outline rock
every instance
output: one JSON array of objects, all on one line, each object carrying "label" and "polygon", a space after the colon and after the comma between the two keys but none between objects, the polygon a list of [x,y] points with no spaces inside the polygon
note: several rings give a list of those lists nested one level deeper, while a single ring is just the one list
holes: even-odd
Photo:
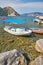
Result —
[{"label": "rock", "polygon": [[0,53],[0,65],[27,65],[27,62],[25,58],[20,52],[15,49],[15,50],[8,51],[3,53]]},{"label": "rock", "polygon": [[43,39],[38,39],[40,40],[36,41],[35,49],[39,52],[43,53]]},{"label": "rock", "polygon": [[19,16],[21,15],[12,8],[13,7],[8,6],[3,8],[0,7],[0,16]]},{"label": "rock", "polygon": [[7,11],[8,16],[20,16],[20,14],[13,9],[13,8],[9,6],[7,7],[2,8],[6,11]]},{"label": "rock", "polygon": [[40,57],[37,57],[34,61],[30,62],[30,65],[43,65],[43,56],[38,56]]}]

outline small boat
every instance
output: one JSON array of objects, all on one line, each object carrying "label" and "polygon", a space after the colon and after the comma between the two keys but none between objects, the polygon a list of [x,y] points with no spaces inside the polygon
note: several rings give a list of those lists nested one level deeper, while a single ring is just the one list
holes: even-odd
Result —
[{"label": "small boat", "polygon": [[10,23],[17,24],[24,24],[26,22],[24,20],[14,19],[7,19],[3,21],[5,22],[3,23],[8,24],[12,24]]},{"label": "small boat", "polygon": [[2,17],[2,20],[6,20],[6,17]]},{"label": "small boat", "polygon": [[23,28],[21,28],[9,27],[5,26],[4,29],[5,31],[11,34],[16,35],[29,35],[33,32],[31,30]]},{"label": "small boat", "polygon": [[36,22],[40,23],[38,24],[43,23],[43,16],[36,16],[36,18],[32,21]]},{"label": "small boat", "polygon": [[32,32],[36,34],[43,34],[43,28],[31,28]]}]

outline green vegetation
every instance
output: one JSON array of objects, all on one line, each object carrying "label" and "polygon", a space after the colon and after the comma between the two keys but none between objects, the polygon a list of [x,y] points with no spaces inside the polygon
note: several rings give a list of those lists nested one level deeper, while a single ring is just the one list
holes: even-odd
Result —
[{"label": "green vegetation", "polygon": [[6,10],[5,10],[0,7],[0,16],[7,16],[8,15]]},{"label": "green vegetation", "polygon": [[35,59],[36,57],[40,55],[40,53],[38,53],[35,49],[36,38],[28,37],[15,36],[10,34],[6,32],[1,29],[0,30],[0,53],[3,52],[10,50],[16,49],[22,52],[22,53],[26,53],[30,59],[31,60]]}]

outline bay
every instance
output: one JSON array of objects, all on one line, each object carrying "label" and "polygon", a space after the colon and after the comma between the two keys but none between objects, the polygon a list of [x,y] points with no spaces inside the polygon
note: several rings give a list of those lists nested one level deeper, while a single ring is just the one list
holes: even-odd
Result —
[{"label": "bay", "polygon": [[[16,25],[18,24],[11,25],[13,26],[18,27],[31,28],[35,27],[34,28],[36,27],[39,28],[43,28],[43,24],[34,23],[36,22],[32,21],[36,18],[33,16],[9,16],[5,18],[8,19],[15,19],[24,20],[25,22],[25,23],[21,25],[21,24]],[[1,15],[0,17],[0,28],[2,28],[6,25],[2,19]],[[43,35],[36,35],[35,38],[38,39],[36,38],[40,39],[38,38],[43,38]],[[9,24],[10,23],[6,24],[9,25]],[[3,33],[2,32],[2,34],[3,34]]]}]

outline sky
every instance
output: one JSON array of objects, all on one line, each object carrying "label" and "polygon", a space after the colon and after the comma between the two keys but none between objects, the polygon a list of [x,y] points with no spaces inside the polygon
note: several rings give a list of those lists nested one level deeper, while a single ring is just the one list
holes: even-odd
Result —
[{"label": "sky", "polygon": [[43,0],[0,0],[0,7],[5,8],[3,7],[10,6],[13,8],[14,8],[14,11],[15,9],[18,13],[22,14],[25,13],[38,12],[42,12],[43,14]]}]

